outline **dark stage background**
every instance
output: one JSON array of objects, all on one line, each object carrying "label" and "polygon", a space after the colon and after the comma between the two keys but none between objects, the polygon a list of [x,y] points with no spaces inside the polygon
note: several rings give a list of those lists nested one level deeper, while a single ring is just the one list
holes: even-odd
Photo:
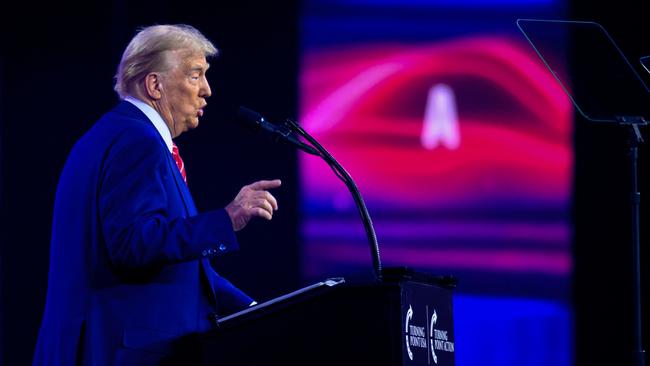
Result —
[{"label": "dark stage background", "polygon": [[[181,137],[178,142],[188,169],[189,184],[200,210],[225,206],[241,186],[261,178],[281,178],[284,186],[276,192],[281,206],[272,223],[256,221],[239,235],[242,251],[219,260],[220,271],[253,296],[265,300],[303,285],[299,270],[298,197],[296,154],[291,148],[272,144],[239,128],[228,118],[233,108],[241,104],[262,111],[271,118],[297,117],[298,37],[299,1],[278,2],[196,3],[164,1],[136,4],[115,0],[72,7],[56,3],[17,3],[12,11],[3,8],[0,36],[0,149],[2,226],[0,251],[1,291],[0,365],[29,365],[43,308],[47,281],[50,226],[56,181],[71,146],[96,119],[118,101],[111,81],[121,53],[138,26],[160,23],[190,23],[206,34],[223,53],[213,61],[209,76],[213,93],[200,128]],[[576,358],[579,365],[624,364],[631,338],[631,249],[628,162],[625,131],[617,126],[592,126],[577,116],[575,127],[574,275]],[[604,25],[635,66],[641,55],[650,54],[650,43],[645,16],[631,0],[600,5],[584,0],[573,0],[571,19],[596,21]],[[640,151],[640,189],[643,198],[650,189],[648,178],[650,151],[645,144]],[[647,245],[650,232],[642,230],[643,263],[648,263]],[[650,202],[642,201],[642,229],[646,228]]]}]

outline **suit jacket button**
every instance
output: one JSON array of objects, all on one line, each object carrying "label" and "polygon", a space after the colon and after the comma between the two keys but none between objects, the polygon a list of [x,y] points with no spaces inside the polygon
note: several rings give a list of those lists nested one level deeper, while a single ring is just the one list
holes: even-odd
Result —
[{"label": "suit jacket button", "polygon": [[208,320],[216,324],[217,324],[218,320],[218,316],[217,313],[213,312],[209,313],[207,315]]}]

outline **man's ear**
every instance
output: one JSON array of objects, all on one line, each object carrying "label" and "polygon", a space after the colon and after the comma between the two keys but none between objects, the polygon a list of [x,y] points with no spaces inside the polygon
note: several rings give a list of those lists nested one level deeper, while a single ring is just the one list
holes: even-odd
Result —
[{"label": "man's ear", "polygon": [[163,88],[162,84],[161,75],[157,73],[150,73],[146,75],[144,80],[145,88],[148,97],[155,100],[158,100],[162,98],[162,92]]}]

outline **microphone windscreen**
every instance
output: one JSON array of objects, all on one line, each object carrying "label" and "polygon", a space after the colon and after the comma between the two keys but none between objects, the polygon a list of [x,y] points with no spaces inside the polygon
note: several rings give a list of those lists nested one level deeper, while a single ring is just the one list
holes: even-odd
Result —
[{"label": "microphone windscreen", "polygon": [[264,119],[262,115],[252,110],[242,106],[240,106],[237,114],[237,118],[239,121],[248,125],[252,125],[256,127],[260,127],[260,125]]}]

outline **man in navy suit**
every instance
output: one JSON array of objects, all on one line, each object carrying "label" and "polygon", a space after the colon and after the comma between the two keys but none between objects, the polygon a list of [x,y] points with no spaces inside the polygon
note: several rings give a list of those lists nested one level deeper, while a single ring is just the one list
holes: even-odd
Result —
[{"label": "man in navy suit", "polygon": [[193,27],[185,25],[158,25],[142,29],[127,46],[117,71],[115,88],[122,101],[97,122],[76,144],[68,157],[57,188],[52,229],[50,268],[47,301],[34,357],[34,365],[154,365],[168,359],[179,339],[210,329],[216,317],[250,306],[254,301],[213,270],[209,258],[238,249],[235,231],[242,230],[253,217],[261,217],[270,220],[277,209],[277,200],[267,190],[280,187],[280,180],[259,181],[242,188],[233,201],[223,209],[198,214],[185,181],[184,167],[172,139],[186,131],[197,127],[211,92],[206,76],[209,65],[205,59],[218,53],[212,43]]}]

